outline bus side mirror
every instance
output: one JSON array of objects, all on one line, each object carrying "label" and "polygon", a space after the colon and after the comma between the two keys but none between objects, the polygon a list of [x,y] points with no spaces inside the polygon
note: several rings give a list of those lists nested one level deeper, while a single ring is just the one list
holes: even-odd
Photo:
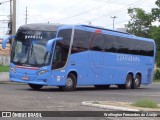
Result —
[{"label": "bus side mirror", "polygon": [[46,51],[46,52],[51,53],[52,51],[52,46],[54,42],[59,41],[64,39],[61,37],[57,37],[59,38],[52,39],[47,42]]},{"label": "bus side mirror", "polygon": [[13,38],[15,38],[14,34],[13,36],[9,36],[9,37],[2,40],[2,48],[5,49],[8,41],[12,39]]}]

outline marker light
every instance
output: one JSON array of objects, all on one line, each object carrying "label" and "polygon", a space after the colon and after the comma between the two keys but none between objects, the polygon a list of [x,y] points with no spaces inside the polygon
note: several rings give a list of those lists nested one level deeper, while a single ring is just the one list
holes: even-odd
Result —
[{"label": "marker light", "polygon": [[15,68],[11,67],[10,66],[10,70],[15,73],[16,73]]},{"label": "marker light", "polygon": [[98,29],[97,30],[96,28],[95,33],[102,33],[102,30]]},{"label": "marker light", "polygon": [[38,72],[38,75],[41,75],[49,71],[47,70],[42,70]]}]

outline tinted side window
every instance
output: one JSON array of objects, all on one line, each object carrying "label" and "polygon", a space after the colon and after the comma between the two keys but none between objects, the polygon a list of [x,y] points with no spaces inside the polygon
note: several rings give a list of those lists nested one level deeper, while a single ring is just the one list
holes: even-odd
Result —
[{"label": "tinted side window", "polygon": [[82,52],[88,50],[89,40],[90,32],[79,30],[75,30],[73,42],[72,49],[71,53],[75,53]]},{"label": "tinted side window", "polygon": [[59,31],[58,36],[58,37],[62,37],[64,39],[61,41],[57,41],[55,49],[55,51],[52,65],[52,69],[54,69],[63,68],[65,65],[66,64],[69,52],[71,37],[72,30],[70,29],[65,29],[67,30],[63,30]]},{"label": "tinted side window", "polygon": [[58,33],[58,37],[62,37],[63,39],[63,41],[62,41],[64,45],[66,48],[67,49],[69,49],[71,39],[71,35],[72,31],[71,29],[63,29],[65,30],[60,30]]},{"label": "tinted side window", "polygon": [[108,35],[103,35],[105,36],[104,45],[103,43],[105,51],[106,52],[114,52],[118,53],[131,54],[137,55],[152,56],[154,55],[154,44],[152,42],[137,40],[132,39],[128,38],[121,37]]},{"label": "tinted side window", "polygon": [[103,33],[89,32],[81,30],[75,30],[74,38],[73,43],[72,49],[72,53],[76,53],[84,51],[89,49],[93,51],[99,51],[112,52],[116,53],[131,54],[138,55],[149,56],[153,56],[154,54],[154,45],[152,42],[137,40],[134,39],[117,36],[102,34]]},{"label": "tinted side window", "polygon": [[57,41],[55,48],[54,55],[52,63],[52,69],[64,68],[63,67],[65,66],[67,59],[68,54],[67,49],[66,51],[64,45],[61,41]]},{"label": "tinted side window", "polygon": [[154,54],[154,44],[152,42],[142,41],[138,41],[136,45],[137,53],[137,54],[142,55],[149,56],[153,56]]},{"label": "tinted side window", "polygon": [[104,43],[103,36],[101,35],[99,35],[95,37],[92,42],[92,46],[91,50],[96,51],[102,51],[103,49],[103,41]]},{"label": "tinted side window", "polygon": [[118,49],[119,44],[116,37],[115,36],[105,35],[104,36],[105,39],[103,44],[105,52],[117,52],[117,47]]},{"label": "tinted side window", "polygon": [[[117,53],[126,53],[126,54],[129,54],[130,53],[130,49],[132,49],[132,45],[130,45],[130,43],[129,43],[131,41],[127,40],[126,38],[118,37],[118,40],[117,41],[119,45],[118,44]],[[129,49],[129,48],[131,48]]]},{"label": "tinted side window", "polygon": [[103,42],[104,44],[104,38],[103,34],[94,32],[90,34],[89,42],[89,46],[90,50],[97,51],[103,51],[104,49]]}]

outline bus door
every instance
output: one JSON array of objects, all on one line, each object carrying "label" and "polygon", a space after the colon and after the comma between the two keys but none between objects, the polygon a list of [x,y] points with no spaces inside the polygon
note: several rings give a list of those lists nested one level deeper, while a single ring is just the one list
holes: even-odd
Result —
[{"label": "bus door", "polygon": [[64,85],[66,81],[65,80],[65,72],[68,72],[65,69],[66,63],[68,58],[70,45],[71,37],[72,29],[66,29],[62,30],[59,30],[58,35],[57,37],[61,37],[64,39],[60,41],[56,41],[55,49],[54,51],[52,63],[52,76],[55,76],[56,78],[56,80],[57,84],[62,85]]}]

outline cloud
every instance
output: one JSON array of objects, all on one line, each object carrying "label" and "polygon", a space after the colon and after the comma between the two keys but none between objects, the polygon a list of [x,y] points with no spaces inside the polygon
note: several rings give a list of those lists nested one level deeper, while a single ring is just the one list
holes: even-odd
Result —
[{"label": "cloud", "polygon": [[[51,22],[69,24],[87,24],[92,21],[92,25],[96,25],[109,28],[112,28],[112,20],[109,16],[118,16],[115,20],[115,27],[124,27],[124,24],[128,22],[127,20],[129,20],[127,12],[127,8],[130,7],[140,7],[147,11],[150,11],[152,7],[155,7],[155,0],[115,0],[64,0],[17,0],[17,28],[25,23],[25,10],[27,5],[28,11],[28,23],[38,23],[38,22],[42,23]],[[3,4],[3,9],[2,11],[2,6],[0,6],[0,14],[4,13],[9,15],[9,5],[8,3],[4,5]],[[1,33],[7,30],[8,29],[2,30],[1,28],[0,33]],[[0,26],[2,26],[2,23],[0,23]]]}]

